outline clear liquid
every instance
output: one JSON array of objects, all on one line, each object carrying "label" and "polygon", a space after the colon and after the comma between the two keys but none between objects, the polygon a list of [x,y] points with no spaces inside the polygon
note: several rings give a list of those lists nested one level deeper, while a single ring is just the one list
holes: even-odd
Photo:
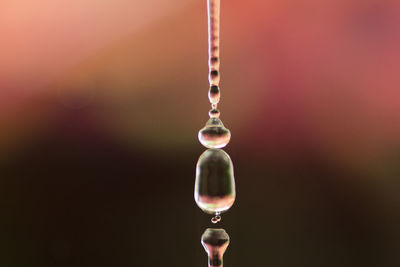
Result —
[{"label": "clear liquid", "polygon": [[220,111],[218,109],[214,108],[210,110],[209,113],[210,118],[219,118],[220,114]]},{"label": "clear liquid", "polygon": [[209,73],[208,77],[210,86],[209,92],[209,96],[210,102],[214,108],[216,108],[220,98],[219,84],[220,82],[220,0],[207,0],[208,22],[208,38],[209,60],[208,58]]},{"label": "clear liquid", "polygon": [[215,105],[219,103],[220,99],[220,90],[218,86],[214,85],[212,85],[209,90],[208,96],[209,98],[210,103]]},{"label": "clear liquid", "polygon": [[233,164],[228,154],[224,151],[220,149],[208,149],[200,156],[196,167],[195,194],[195,200],[198,206],[206,213],[218,215],[228,210],[234,203],[236,196],[234,175]]},{"label": "clear liquid", "polygon": [[226,128],[224,126],[222,122],[219,118],[213,117],[211,117],[207,122],[204,128],[201,129],[198,134],[198,138],[201,144],[206,147],[209,148],[220,148],[224,147],[229,143],[231,136],[231,135],[230,131]]},{"label": "clear liquid", "polygon": [[219,229],[207,228],[201,238],[201,242],[208,255],[208,261],[209,267],[223,267],[223,256],[230,242],[229,236],[224,229]]},{"label": "clear liquid", "polygon": [[213,85],[219,86],[219,78],[220,56],[219,40],[220,36],[220,0],[207,0],[208,7],[207,5],[208,15],[208,32],[209,54],[209,77],[210,87]]},{"label": "clear liquid", "polygon": [[[208,148],[200,157],[198,161],[196,171],[195,194],[195,200],[197,204],[204,212],[215,215],[212,219],[212,223],[218,223],[221,219],[220,214],[226,211],[233,205],[236,196],[234,175],[233,174],[233,164],[228,154],[219,148],[225,147],[229,143],[231,136],[230,131],[225,127],[220,119],[220,112],[217,108],[220,98],[220,90],[219,86],[220,80],[220,0],[207,0],[208,20],[208,32],[209,56],[208,60],[209,72],[209,89],[208,96],[212,108],[209,112],[209,119],[204,127],[198,132],[198,137],[201,144]],[[214,257],[216,261],[211,264],[211,257],[210,260],[210,266],[222,266],[222,257],[221,260],[221,265],[217,265],[218,259]]]}]

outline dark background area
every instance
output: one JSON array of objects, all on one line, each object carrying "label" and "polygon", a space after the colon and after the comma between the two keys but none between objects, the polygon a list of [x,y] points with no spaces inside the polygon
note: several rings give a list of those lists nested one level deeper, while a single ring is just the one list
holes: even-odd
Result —
[{"label": "dark background area", "polygon": [[[211,226],[210,216],[202,213],[193,200],[194,173],[196,160],[203,149],[195,140],[184,149],[177,148],[160,153],[141,147],[126,148],[104,137],[92,127],[83,114],[67,113],[61,116],[60,125],[78,123],[81,127],[75,127],[72,136],[64,133],[69,130],[60,127],[48,133],[21,152],[19,156],[8,160],[2,167],[1,192],[1,266],[207,266],[206,254],[200,244],[200,237],[204,229]],[[395,266],[399,265],[398,212],[397,203],[388,201],[374,182],[365,182],[365,178],[350,170],[344,170],[324,162],[310,152],[302,152],[302,158],[296,160],[267,158],[259,161],[250,154],[244,154],[234,142],[227,150],[234,160],[237,185],[237,201],[218,226],[226,229],[232,238],[225,256],[225,266],[261,265],[266,266]],[[398,182],[392,182],[391,186],[397,186]]]}]

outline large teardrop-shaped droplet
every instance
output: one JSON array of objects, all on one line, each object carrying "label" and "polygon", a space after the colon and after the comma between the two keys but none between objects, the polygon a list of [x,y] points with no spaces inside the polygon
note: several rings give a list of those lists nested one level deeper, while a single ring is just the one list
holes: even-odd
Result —
[{"label": "large teardrop-shaped droplet", "polygon": [[230,131],[226,128],[224,126],[222,122],[219,118],[210,118],[207,122],[204,128],[201,129],[198,134],[198,138],[201,144],[208,148],[220,148],[224,147],[229,143],[231,136],[231,135]]},{"label": "large teardrop-shaped droplet", "polygon": [[205,212],[211,214],[218,214],[227,211],[234,203],[236,195],[234,173],[232,161],[227,153],[220,149],[207,149],[199,158],[196,168],[195,193],[194,193],[196,204]]}]

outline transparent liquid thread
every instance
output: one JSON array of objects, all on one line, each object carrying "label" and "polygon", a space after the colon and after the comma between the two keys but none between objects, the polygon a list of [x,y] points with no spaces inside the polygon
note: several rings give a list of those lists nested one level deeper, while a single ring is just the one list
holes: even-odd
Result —
[{"label": "transparent liquid thread", "polygon": [[[207,0],[208,20],[208,34],[209,54],[209,58],[208,62],[209,66],[209,78],[210,90],[214,88],[219,86],[220,78],[220,47],[219,43],[220,33],[220,0]],[[218,95],[213,94],[209,95],[210,102],[213,108],[217,108],[217,105],[219,101],[219,89],[218,91]]]},{"label": "transparent liquid thread", "polygon": [[[225,128],[220,118],[220,112],[217,107],[220,100],[220,89],[219,85],[220,81],[220,0],[207,0],[208,22],[208,48],[209,86],[208,97],[212,108],[209,112],[209,119],[204,128],[200,129],[198,134],[198,138],[201,144],[209,149],[202,154],[198,161],[196,173],[195,200],[199,207],[205,212],[215,216],[210,221],[215,224],[221,221],[221,213],[229,209],[232,205],[235,199],[235,195],[233,171],[233,166],[228,154],[219,148],[225,147],[229,143],[231,135],[229,129]],[[215,185],[219,191],[215,191]],[[221,172],[220,174],[216,175],[217,172]]]}]

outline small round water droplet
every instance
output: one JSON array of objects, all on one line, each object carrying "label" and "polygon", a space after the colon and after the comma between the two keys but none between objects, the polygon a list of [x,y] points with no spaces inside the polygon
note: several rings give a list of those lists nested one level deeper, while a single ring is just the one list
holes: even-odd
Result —
[{"label": "small round water droplet", "polygon": [[218,109],[214,108],[210,110],[209,113],[210,118],[219,118],[220,114],[220,111]]},{"label": "small round water droplet", "polygon": [[222,122],[219,118],[210,118],[206,124],[205,127],[200,130],[198,134],[198,138],[201,144],[208,148],[220,148],[224,147],[229,143],[231,136],[231,135],[230,131],[226,128],[224,126]]},{"label": "small round water droplet", "polygon": [[220,88],[216,85],[212,85],[209,90],[208,96],[209,98],[210,103],[214,104],[218,104],[220,100]]},{"label": "small round water droplet", "polygon": [[217,70],[211,70],[209,74],[209,80],[210,84],[214,85],[218,85],[220,80],[219,71]]},{"label": "small round water droplet", "polygon": [[219,44],[211,44],[211,47],[209,49],[210,55],[214,57],[218,57],[219,55]]},{"label": "small round water droplet", "polygon": [[236,196],[233,164],[228,154],[224,151],[220,149],[207,149],[199,158],[196,168],[196,175],[194,196],[197,204],[204,212],[218,216],[223,212],[227,211],[233,204]]},{"label": "small round water droplet", "polygon": [[210,57],[209,62],[209,67],[214,69],[218,69],[219,67],[219,58],[217,57]]},{"label": "small round water droplet", "polygon": [[214,216],[211,220],[211,222],[215,224],[221,221],[221,216],[219,215]]}]

